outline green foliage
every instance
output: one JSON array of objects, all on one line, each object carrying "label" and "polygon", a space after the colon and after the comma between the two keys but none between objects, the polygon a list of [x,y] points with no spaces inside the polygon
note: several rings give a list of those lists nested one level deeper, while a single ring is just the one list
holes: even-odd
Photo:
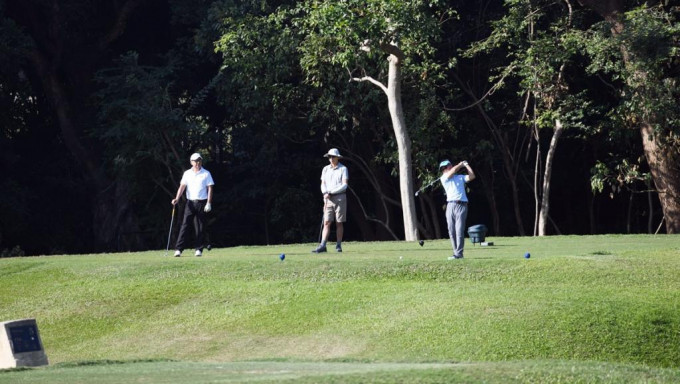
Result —
[{"label": "green foliage", "polygon": [[[225,203],[234,216],[256,217],[258,229],[264,222],[264,231],[267,235],[266,241],[289,242],[293,239],[313,239],[318,231],[316,213],[319,207],[309,203],[317,195],[309,192],[318,190],[318,174],[324,164],[320,161],[323,151],[318,148],[318,137],[335,128],[344,117],[342,90],[331,89],[318,91],[304,84],[297,51],[299,36],[292,31],[287,11],[295,2],[224,2],[214,3],[209,16],[219,35],[214,47],[222,61],[221,77],[216,88],[221,104],[230,112],[227,120],[234,166],[230,173],[235,179],[224,193],[232,196]],[[252,230],[251,236],[263,236]],[[291,217],[298,217],[292,224]]]},{"label": "green foliage", "polygon": [[[222,57],[224,77],[220,90],[224,98],[223,103],[231,108],[237,115],[231,118],[237,121],[259,131],[271,129],[278,131],[286,130],[288,135],[298,140],[305,140],[309,134],[307,130],[299,129],[299,115],[305,116],[308,112],[306,107],[312,100],[306,89],[300,83],[301,74],[295,49],[300,43],[299,38],[291,29],[285,5],[276,6],[267,2],[224,2],[215,5],[211,14],[219,26],[220,38],[215,43],[215,49]],[[234,94],[238,94],[238,99],[233,98]]]},{"label": "green foliage", "polygon": [[[661,6],[651,7],[642,6],[625,13],[621,21],[621,32],[613,36],[611,31],[612,25],[606,22],[600,23],[585,31],[579,40],[579,45],[591,60],[587,70],[591,73],[608,75],[617,87],[619,103],[609,113],[609,136],[621,144],[630,136],[636,137],[635,130],[642,124],[649,124],[654,128],[659,144],[679,148],[678,129],[680,121],[680,108],[677,102],[680,92],[678,85],[678,43],[680,39],[680,26],[677,19],[677,12],[667,11]],[[633,154],[628,157],[619,151],[609,159],[597,163],[592,171],[591,182],[593,191],[602,192],[606,184],[612,187],[610,196],[624,188],[634,191],[640,188],[635,185],[643,180],[645,190],[650,185],[651,175],[643,170],[644,158]]]},{"label": "green foliage", "polygon": [[[176,187],[172,181],[186,164],[185,153],[195,147],[207,130],[202,118],[186,119],[182,109],[175,104],[175,100],[183,100],[174,93],[172,79],[175,69],[172,64],[160,67],[146,66],[138,64],[138,53],[130,52],[118,60],[115,67],[104,69],[97,72],[96,81],[102,86],[95,96],[99,105],[98,124],[92,131],[92,135],[107,145],[106,158],[111,171],[117,177],[128,181],[132,188],[132,198],[143,204],[147,204],[148,198],[154,196],[153,190],[163,186]],[[185,142],[186,150],[182,149],[180,142]],[[151,179],[153,184],[139,182]]]},{"label": "green foliage", "polygon": [[636,191],[636,185],[643,181],[643,188],[645,188],[651,183],[651,177],[650,173],[641,171],[639,163],[640,159],[634,163],[624,157],[619,163],[610,162],[608,165],[601,161],[597,161],[591,172],[591,187],[594,192],[603,192],[606,184],[611,187],[610,197],[613,198],[614,194],[621,191],[625,188],[631,191]]},{"label": "green foliage", "polygon": [[[145,160],[157,159],[161,153],[167,153],[163,145],[157,146],[168,139],[163,135],[171,134],[181,127],[183,118],[181,109],[173,105],[173,99],[170,94],[172,85],[170,78],[173,71],[172,66],[160,67],[143,66],[138,64],[138,53],[130,52],[119,59],[116,67],[98,71],[97,80],[101,87],[96,96],[102,107],[99,114],[100,124],[92,134],[108,143],[110,148],[116,150],[117,155],[110,157],[118,170],[122,170],[135,163]],[[159,152],[153,153],[145,153],[153,148]]]},{"label": "green foliage", "polygon": [[636,127],[643,122],[653,125],[661,143],[678,146],[678,129],[680,121],[680,108],[677,102],[680,93],[677,70],[680,51],[677,47],[680,40],[680,26],[677,21],[677,12],[667,11],[662,6],[650,7],[643,6],[626,12],[622,20],[622,32],[613,36],[611,32],[612,25],[605,22],[596,25],[585,33],[580,41],[583,50],[588,54],[592,61],[588,68],[591,73],[602,73],[610,75],[614,81],[621,81],[623,85],[620,89],[620,105],[611,113],[611,118],[620,122],[621,128]]},{"label": "green foliage", "polygon": [[441,76],[442,64],[433,59],[435,51],[434,43],[441,38],[440,22],[454,16],[455,12],[440,1],[416,0],[403,1],[393,0],[381,0],[361,1],[357,0],[337,1],[321,1],[313,0],[300,3],[296,9],[293,24],[305,38],[300,48],[301,56],[301,64],[307,76],[307,81],[318,86],[325,83],[325,73],[329,66],[338,66],[360,77],[368,74],[378,78],[377,73],[384,73],[385,61],[390,45],[396,46],[403,54],[405,79],[435,77]]},{"label": "green foliage", "polygon": [[564,2],[557,2],[550,0],[509,0],[505,2],[507,13],[500,19],[492,22],[492,30],[490,36],[481,41],[475,42],[463,53],[467,57],[500,51],[507,55],[507,61],[494,68],[489,82],[499,82],[498,86],[502,86],[508,77],[518,77],[517,95],[531,94],[536,103],[536,109],[531,120],[525,122],[540,128],[554,128],[556,118],[560,119],[565,127],[582,128],[582,109],[588,105],[584,93],[569,92],[570,83],[564,71],[573,66],[578,54],[574,29],[574,15],[569,12]]}]

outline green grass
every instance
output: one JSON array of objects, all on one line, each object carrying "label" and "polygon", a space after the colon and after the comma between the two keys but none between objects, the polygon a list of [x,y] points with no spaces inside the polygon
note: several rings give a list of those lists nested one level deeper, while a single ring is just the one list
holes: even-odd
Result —
[{"label": "green grass", "polygon": [[58,384],[179,383],[234,383],[238,382],[315,384],[320,382],[353,384],[368,383],[474,383],[478,382],[503,384],[532,382],[545,383],[677,383],[680,377],[676,370],[607,363],[584,362],[576,363],[561,361],[518,361],[487,363],[427,363],[423,364],[401,363],[282,362],[278,361],[209,363],[193,362],[108,362],[88,363],[77,365],[57,365],[46,368],[0,373],[0,382],[19,384],[45,383]]},{"label": "green grass", "polygon": [[[278,381],[313,382],[581,382],[680,382],[680,236],[609,235],[605,236],[560,236],[537,238],[490,238],[493,247],[467,246],[464,260],[447,261],[451,251],[447,240],[429,241],[423,247],[407,242],[344,243],[344,253],[310,254],[313,244],[219,249],[206,252],[204,257],[163,257],[165,251],[134,253],[0,259],[0,320],[36,318],[51,367],[0,373],[0,383],[78,383],[78,375],[94,375],[99,383],[128,382],[183,383],[179,370],[200,382]],[[263,374],[235,374],[240,364],[258,366],[244,370]],[[287,253],[283,263],[277,258],[281,252]],[[128,374],[131,380],[116,381]]]}]

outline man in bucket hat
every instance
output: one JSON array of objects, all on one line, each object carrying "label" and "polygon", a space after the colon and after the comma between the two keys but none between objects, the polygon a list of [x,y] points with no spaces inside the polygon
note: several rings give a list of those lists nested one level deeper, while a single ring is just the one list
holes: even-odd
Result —
[{"label": "man in bucket hat", "polygon": [[323,168],[321,176],[321,192],[323,195],[324,204],[323,227],[321,243],[312,253],[318,253],[327,252],[326,244],[330,233],[331,222],[336,221],[336,252],[342,252],[342,248],[341,244],[344,230],[343,225],[346,220],[347,205],[346,192],[348,185],[348,171],[346,167],[338,161],[342,158],[337,148],[332,148],[323,156],[329,159],[330,164]]},{"label": "man in bucket hat", "polygon": [[[449,160],[444,160],[439,164],[439,168],[442,173],[440,179],[441,183],[445,190],[447,198],[446,216],[448,231],[453,249],[453,254],[448,260],[463,259],[464,234],[466,219],[468,211],[468,201],[465,189],[465,184],[475,178],[475,174],[466,161],[462,161],[454,166]],[[467,175],[456,173],[463,168],[467,169]]]}]

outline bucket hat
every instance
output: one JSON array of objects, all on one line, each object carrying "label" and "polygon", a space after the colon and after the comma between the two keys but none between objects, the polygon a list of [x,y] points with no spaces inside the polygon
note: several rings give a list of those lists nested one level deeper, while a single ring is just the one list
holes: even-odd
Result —
[{"label": "bucket hat", "polygon": [[331,148],[324,156],[325,157],[334,157],[343,158],[343,156],[341,156],[339,150],[335,148]]}]

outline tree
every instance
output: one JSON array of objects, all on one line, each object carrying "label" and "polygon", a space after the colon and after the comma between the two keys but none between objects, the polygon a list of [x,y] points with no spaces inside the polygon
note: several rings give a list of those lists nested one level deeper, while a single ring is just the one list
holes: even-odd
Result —
[{"label": "tree", "polygon": [[[563,37],[571,27],[572,15],[569,1],[560,2],[537,0],[506,0],[507,15],[492,23],[493,28],[489,37],[482,41],[475,42],[467,54],[472,55],[481,52],[501,49],[505,51],[509,62],[502,62],[496,69],[495,88],[502,86],[508,77],[517,79],[518,91],[523,100],[523,109],[516,117],[520,126],[525,124],[536,145],[536,154],[534,166],[534,181],[533,185],[535,205],[534,234],[541,236],[547,233],[552,166],[558,141],[565,127],[562,122],[567,112],[563,100],[567,87],[564,72],[567,64],[574,52],[574,48],[564,42]],[[512,183],[517,224],[523,232],[515,183],[517,167],[511,164],[516,161],[503,135],[498,133],[495,125],[490,124],[496,142],[503,148],[506,173]],[[552,129],[552,136],[546,156],[543,160],[541,148],[541,132]]]},{"label": "tree", "polygon": [[[406,123],[402,101],[402,86],[405,78],[414,81],[419,78],[424,83],[436,82],[442,66],[433,59],[434,48],[432,44],[439,36],[441,23],[452,14],[444,8],[439,10],[440,2],[420,0],[401,1],[397,0],[369,0],[323,1],[311,0],[302,3],[298,6],[293,24],[305,38],[300,48],[302,54],[301,63],[307,74],[308,81],[322,87],[327,81],[324,74],[328,66],[339,66],[348,70],[348,80],[354,82],[365,82],[379,88],[385,94],[395,137],[397,143],[401,200],[405,237],[407,241],[418,240],[413,182],[412,143]],[[388,69],[386,74],[381,67],[386,60]]]},{"label": "tree", "polygon": [[[27,65],[24,69],[32,84],[35,94],[42,95],[48,100],[61,137],[69,151],[87,177],[88,183],[94,190],[91,194],[93,210],[92,229],[95,244],[101,249],[114,249],[118,236],[124,227],[133,231],[137,224],[135,216],[129,204],[128,187],[126,183],[110,179],[101,166],[101,145],[87,136],[87,128],[93,125],[93,111],[87,108],[87,101],[91,90],[93,74],[102,59],[108,54],[111,47],[124,33],[128,24],[145,0],[130,0],[108,4],[104,11],[97,5],[75,1],[48,2],[28,0],[26,1],[5,1],[5,15],[21,27],[25,38],[31,41],[29,48],[25,51]],[[133,240],[131,246],[137,246],[137,242]]]},{"label": "tree", "polygon": [[620,105],[611,116],[620,124],[614,129],[637,129],[641,138],[644,155],[659,196],[664,215],[667,233],[680,233],[680,141],[678,137],[680,125],[680,109],[677,102],[680,93],[678,73],[680,53],[677,48],[680,38],[677,13],[673,13],[670,4],[664,3],[649,7],[645,1],[637,2],[639,7],[628,7],[626,2],[619,0],[602,1],[579,0],[580,4],[594,11],[604,19],[604,23],[597,24],[584,34],[582,41],[585,49],[593,60],[589,70],[594,73],[602,73],[622,82],[618,89]]}]

